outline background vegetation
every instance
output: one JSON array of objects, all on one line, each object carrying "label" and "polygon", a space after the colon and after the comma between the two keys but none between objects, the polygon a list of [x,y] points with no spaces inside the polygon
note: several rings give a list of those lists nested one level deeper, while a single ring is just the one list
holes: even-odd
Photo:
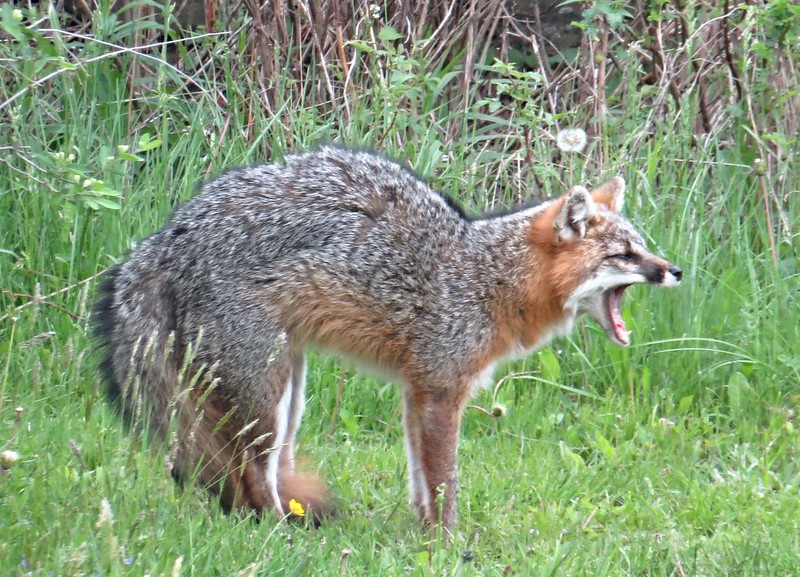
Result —
[{"label": "background vegetation", "polygon": [[[510,575],[795,575],[800,564],[800,469],[796,415],[800,409],[799,248],[798,92],[796,58],[800,44],[800,7],[788,0],[752,2],[600,1],[585,4],[582,45],[558,53],[537,32],[538,23],[515,20],[503,2],[308,2],[234,3],[207,18],[205,31],[179,35],[166,12],[143,0],[116,14],[105,3],[80,2],[76,17],[47,6],[0,6],[0,534],[0,571],[5,575]],[[87,311],[98,275],[136,242],[160,227],[176,205],[192,195],[198,182],[231,166],[254,163],[327,141],[379,150],[403,160],[471,211],[497,207],[622,173],[630,183],[626,211],[657,250],[684,267],[684,283],[675,291],[633,289],[624,311],[634,345],[617,349],[589,322],[568,338],[498,372],[496,385],[475,400],[478,408],[507,407],[500,418],[472,408],[465,417],[461,454],[460,534],[450,546],[421,531],[408,505],[397,390],[324,358],[314,358],[309,371],[309,406],[302,433],[304,450],[340,498],[341,515],[317,529],[223,513],[200,489],[173,485],[160,454],[126,431],[104,399],[87,333]],[[582,127],[591,138],[582,154],[558,151],[553,138],[564,127]]]}]

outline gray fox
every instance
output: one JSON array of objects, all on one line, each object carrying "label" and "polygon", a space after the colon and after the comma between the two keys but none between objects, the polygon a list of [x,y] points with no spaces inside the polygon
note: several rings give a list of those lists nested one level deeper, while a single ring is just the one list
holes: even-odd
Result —
[{"label": "gray fox", "polygon": [[305,406],[306,348],[311,347],[340,354],[380,370],[401,384],[411,500],[423,522],[452,530],[457,520],[457,449],[460,421],[468,396],[489,381],[497,361],[525,354],[570,330],[582,312],[595,319],[615,343],[626,346],[630,338],[619,309],[624,290],[635,282],[674,287],[680,282],[682,269],[652,254],[630,223],[621,214],[625,183],[617,176],[590,193],[577,185],[563,196],[503,215],[469,216],[401,165],[370,153],[325,146],[314,151],[286,156],[285,162],[232,170],[203,185],[202,193],[177,210],[166,226],[135,248],[129,259],[106,274],[93,314],[94,329],[105,349],[101,368],[109,384],[109,392],[128,420],[147,427],[158,437],[177,436],[173,468],[176,478],[194,478],[220,495],[223,506],[289,514],[296,504],[318,515],[328,512],[325,484],[295,465],[295,438]]}]

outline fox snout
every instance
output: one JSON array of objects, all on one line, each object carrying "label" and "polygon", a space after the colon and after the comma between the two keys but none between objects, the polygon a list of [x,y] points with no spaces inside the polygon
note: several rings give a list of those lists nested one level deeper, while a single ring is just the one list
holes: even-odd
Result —
[{"label": "fox snout", "polygon": [[682,268],[661,259],[656,259],[655,262],[642,264],[642,273],[649,284],[658,285],[668,287],[678,286],[682,278]]}]

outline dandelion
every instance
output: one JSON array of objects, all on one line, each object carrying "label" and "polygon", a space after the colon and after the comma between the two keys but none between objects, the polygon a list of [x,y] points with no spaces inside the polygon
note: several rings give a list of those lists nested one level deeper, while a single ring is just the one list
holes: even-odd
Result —
[{"label": "dandelion", "polygon": [[500,418],[506,415],[507,411],[507,407],[504,405],[499,403],[495,403],[492,407],[491,412],[494,417]]},{"label": "dandelion", "polygon": [[8,469],[16,463],[20,459],[20,455],[17,451],[11,450],[5,450],[0,453],[0,465],[3,468]]},{"label": "dandelion", "polygon": [[340,566],[340,575],[344,575],[346,571],[346,562],[352,551],[348,548],[344,548],[341,553]]},{"label": "dandelion", "polygon": [[587,143],[587,136],[585,131],[579,128],[570,128],[559,131],[556,136],[556,146],[564,153],[569,155],[569,176],[571,182],[573,175],[573,154],[582,152]]},{"label": "dandelion", "polygon": [[570,128],[559,131],[556,136],[556,145],[562,152],[569,153],[581,153],[587,144],[587,135],[585,131],[579,128]]},{"label": "dandelion", "polygon": [[289,508],[292,513],[296,515],[301,517],[305,516],[305,511],[301,503],[292,498],[289,503]]}]

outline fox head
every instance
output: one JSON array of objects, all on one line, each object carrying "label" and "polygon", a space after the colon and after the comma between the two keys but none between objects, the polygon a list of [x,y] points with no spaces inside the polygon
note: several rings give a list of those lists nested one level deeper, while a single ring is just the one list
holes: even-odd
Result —
[{"label": "fox head", "polygon": [[599,323],[613,342],[624,346],[629,344],[629,333],[622,318],[620,307],[625,289],[634,284],[646,284],[669,287],[679,285],[682,275],[681,269],[649,251],[642,237],[620,213],[624,203],[625,181],[620,177],[615,177],[591,193],[581,186],[576,186],[568,193],[554,202],[534,224],[532,241],[546,256],[550,283],[563,300],[565,309],[587,314]]}]

